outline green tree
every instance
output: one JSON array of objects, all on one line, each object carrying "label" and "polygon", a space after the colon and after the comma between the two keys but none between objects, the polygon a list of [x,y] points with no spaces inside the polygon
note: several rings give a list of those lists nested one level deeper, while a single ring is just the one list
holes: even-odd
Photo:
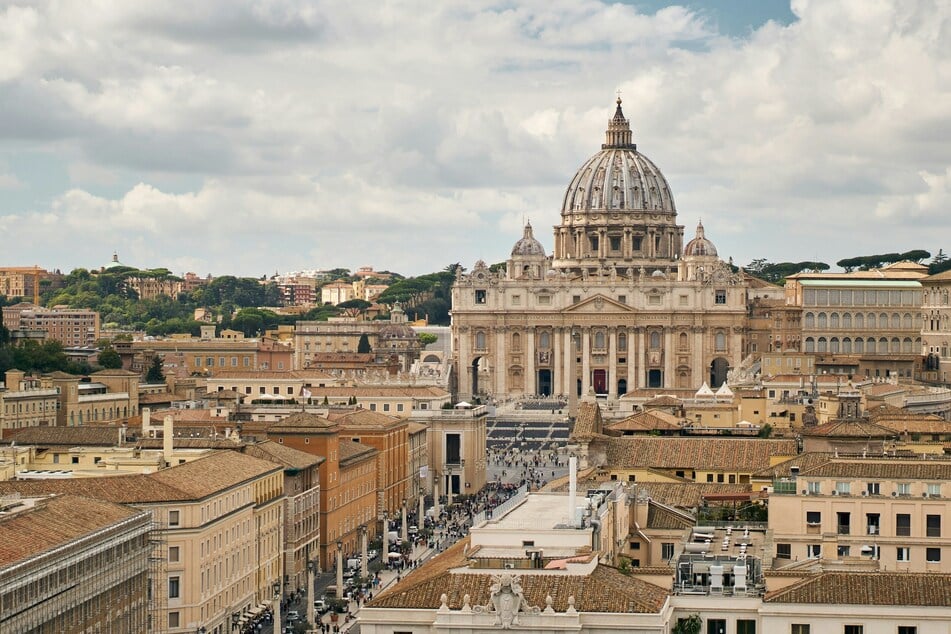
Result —
[{"label": "green tree", "polygon": [[107,369],[118,369],[122,367],[122,361],[118,352],[111,345],[106,347],[99,353],[98,360],[100,366]]},{"label": "green tree", "polygon": [[438,340],[438,336],[434,334],[425,332],[420,332],[422,333],[418,333],[418,338],[423,346],[425,346],[434,343]]},{"label": "green tree", "polygon": [[164,383],[165,381],[162,358],[157,355],[152,358],[151,364],[146,374],[145,381],[147,383]]},{"label": "green tree", "polygon": [[703,621],[698,614],[692,614],[686,617],[678,618],[677,623],[672,630],[672,634],[699,634],[701,630]]},{"label": "green tree", "polygon": [[372,351],[369,341],[368,335],[365,333],[360,335],[357,348],[357,352],[362,354],[371,353]]}]

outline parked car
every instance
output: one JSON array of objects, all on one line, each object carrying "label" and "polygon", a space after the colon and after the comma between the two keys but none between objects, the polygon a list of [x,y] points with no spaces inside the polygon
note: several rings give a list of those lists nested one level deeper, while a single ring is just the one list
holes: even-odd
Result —
[{"label": "parked car", "polygon": [[286,619],[288,623],[294,623],[300,620],[300,615],[297,610],[292,610],[287,613]]},{"label": "parked car", "polygon": [[327,612],[329,608],[325,599],[321,598],[314,601],[314,608],[316,612],[320,615],[322,615]]}]

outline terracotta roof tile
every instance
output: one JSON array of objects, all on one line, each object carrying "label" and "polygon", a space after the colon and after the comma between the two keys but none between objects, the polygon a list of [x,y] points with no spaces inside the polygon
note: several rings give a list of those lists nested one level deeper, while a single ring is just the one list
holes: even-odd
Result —
[{"label": "terracotta roof tile", "polygon": [[637,484],[638,495],[644,494],[665,505],[683,509],[690,509],[700,506],[703,496],[722,494],[747,494],[752,492],[752,486],[748,484],[704,483],[687,482],[683,483],[645,482]]},{"label": "terracotta roof tile", "polygon": [[582,401],[578,406],[578,410],[572,433],[572,438],[585,438],[590,437],[595,434],[600,434],[602,429],[602,420],[601,411],[599,405],[595,402]]},{"label": "terracotta roof tile", "polygon": [[833,459],[801,471],[800,476],[886,479],[930,481],[951,480],[951,459],[907,459],[888,456],[890,457],[853,459]]},{"label": "terracotta roof tile", "polygon": [[90,426],[71,426],[69,427],[29,427],[10,431],[4,435],[4,441],[14,441],[19,445],[56,446],[112,446],[118,443],[119,435],[119,427],[113,426],[94,427]]},{"label": "terracotta roof tile", "polygon": [[338,425],[327,418],[327,417],[305,412],[297,412],[286,417],[277,423],[270,426],[267,431],[272,432],[305,431],[319,429],[326,429],[335,427]]},{"label": "terracotta roof tile", "polygon": [[614,438],[606,438],[596,443],[603,446],[607,453],[606,464],[611,468],[626,468],[649,467],[667,469],[757,471],[768,467],[774,458],[795,456],[797,452],[796,440],[785,440],[715,437],[660,437],[629,436]]},{"label": "terracotta roof tile", "polygon": [[651,500],[648,507],[647,529],[683,529],[690,528],[696,525],[696,520],[672,509],[661,505]]},{"label": "terracotta roof tile", "polygon": [[[610,566],[598,565],[590,575],[533,574],[529,571],[518,571],[525,599],[529,606],[545,607],[547,595],[552,595],[554,611],[563,612],[567,609],[569,596],[575,596],[575,608],[580,612],[631,613],[657,613],[662,609],[668,598],[668,592],[664,589],[636,578],[625,575]],[[453,571],[452,568],[466,565],[461,546],[469,543],[467,538],[449,550],[409,575],[399,584],[392,587],[367,604],[367,608],[411,608],[438,609],[441,603],[440,596],[447,593],[449,609],[461,609],[464,595],[469,594],[471,605],[487,605],[490,598],[491,575],[502,571],[470,569]]]},{"label": "terracotta roof tile", "polygon": [[329,410],[327,417],[331,422],[337,423],[343,428],[366,428],[385,429],[397,427],[406,424],[404,419],[389,415],[360,408],[344,410]]},{"label": "terracotta roof tile", "polygon": [[928,573],[866,572],[826,572],[778,590],[766,593],[763,602],[778,603],[898,606],[928,606],[951,607],[951,574]]},{"label": "terracotta roof tile", "polygon": [[340,461],[341,465],[363,458],[369,457],[379,451],[371,446],[340,438],[339,443]]},{"label": "terracotta roof tile", "polygon": [[616,431],[637,431],[646,432],[655,430],[672,431],[683,429],[679,423],[679,418],[662,410],[652,410],[636,413],[619,421],[606,425],[604,429]]},{"label": "terracotta roof tile", "polygon": [[125,519],[143,513],[138,510],[107,501],[71,495],[59,495],[37,502],[33,508],[17,511],[7,515],[0,515],[0,570],[9,565],[77,539]]},{"label": "terracotta roof tile", "polygon": [[895,430],[863,420],[835,420],[822,425],[804,428],[801,433],[803,436],[820,437],[851,438],[894,438],[897,434]]},{"label": "terracotta roof tile", "polygon": [[284,466],[285,468],[304,469],[318,465],[325,461],[324,457],[319,456],[305,452],[271,441],[267,441],[243,447],[243,452],[248,455]]}]

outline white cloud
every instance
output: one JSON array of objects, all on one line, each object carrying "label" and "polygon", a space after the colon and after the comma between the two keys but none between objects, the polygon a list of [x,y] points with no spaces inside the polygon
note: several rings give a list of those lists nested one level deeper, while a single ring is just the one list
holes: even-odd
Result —
[{"label": "white cloud", "polygon": [[[700,216],[721,253],[744,263],[754,258],[835,260],[869,250],[937,249],[951,222],[947,209],[951,149],[951,10],[940,0],[865,0],[792,3],[799,21],[787,27],[769,22],[742,39],[719,36],[705,17],[674,5],[648,16],[627,5],[585,0],[478,3],[383,3],[368,12],[360,3],[277,0],[262,2],[212,0],[183,13],[175,4],[98,0],[0,8],[0,151],[12,167],[20,151],[48,154],[52,180],[56,161],[66,161],[68,179],[47,204],[0,203],[0,229],[15,226],[37,239],[18,242],[7,256],[26,261],[48,259],[63,268],[101,262],[118,244],[128,244],[144,266],[178,263],[214,273],[364,264],[416,273],[441,268],[450,261],[503,260],[528,216],[544,243],[557,222],[562,192],[577,166],[598,148],[619,87],[640,148],[667,174],[688,234]],[[46,234],[51,226],[69,226],[71,244]]]}]

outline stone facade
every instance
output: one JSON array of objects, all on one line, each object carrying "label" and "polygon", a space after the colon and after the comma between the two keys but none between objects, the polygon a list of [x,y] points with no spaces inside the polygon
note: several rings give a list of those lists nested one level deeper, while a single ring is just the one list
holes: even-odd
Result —
[{"label": "stone facade", "polygon": [[554,227],[554,255],[548,256],[528,224],[503,270],[493,271],[480,260],[469,274],[459,273],[453,289],[453,342],[459,398],[523,395],[601,395],[611,400],[638,388],[696,388],[706,381],[717,387],[725,380],[728,368],[738,366],[743,358],[748,281],[720,259],[700,223],[695,238],[682,248],[683,227],[676,223],[676,210],[668,184],[656,166],[636,149],[619,103],[601,151],[586,162],[572,180],[564,197],[560,224]]}]

